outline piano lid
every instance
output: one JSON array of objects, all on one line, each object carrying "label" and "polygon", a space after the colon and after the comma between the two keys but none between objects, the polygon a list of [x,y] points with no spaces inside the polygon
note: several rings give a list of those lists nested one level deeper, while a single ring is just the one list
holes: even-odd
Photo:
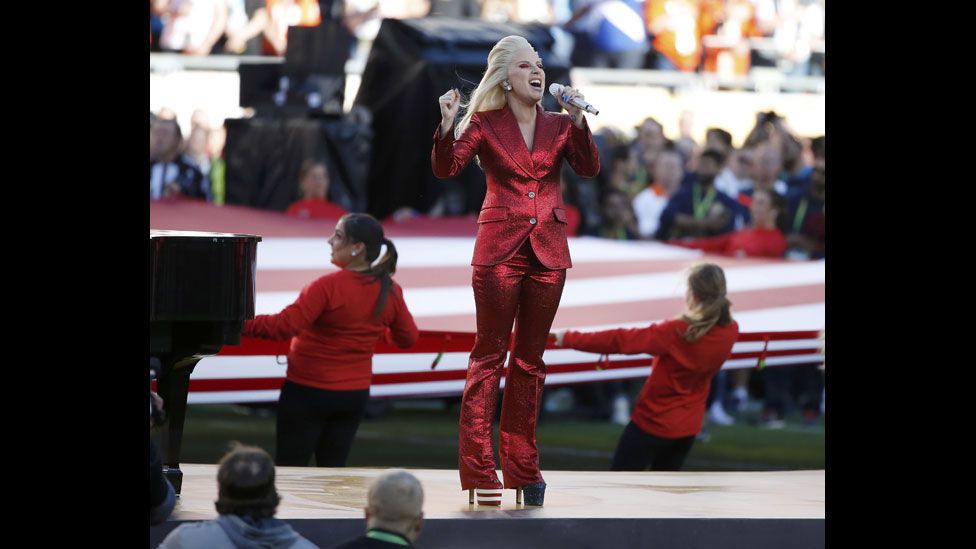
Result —
[{"label": "piano lid", "polygon": [[221,238],[254,238],[256,243],[262,240],[261,236],[246,234],[210,232],[193,231],[150,229],[150,239],[159,238],[204,238],[208,237]]},{"label": "piano lid", "polygon": [[228,322],[239,323],[254,316],[256,261],[256,249],[261,237],[254,235],[184,231],[158,231],[150,230],[150,322]]}]

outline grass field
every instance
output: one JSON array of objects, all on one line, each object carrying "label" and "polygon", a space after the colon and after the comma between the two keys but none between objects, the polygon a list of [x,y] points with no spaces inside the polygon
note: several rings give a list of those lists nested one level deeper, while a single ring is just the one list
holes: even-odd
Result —
[{"label": "grass field", "polygon": [[[394,403],[389,411],[379,417],[364,420],[360,427],[347,464],[351,467],[393,467],[453,469],[457,467],[458,406],[445,406],[439,401],[401,401]],[[754,413],[742,415],[733,426],[707,426],[708,440],[696,442],[685,464],[684,470],[731,471],[825,469],[825,432],[823,418],[814,426],[803,426],[798,417],[788,417],[785,429],[771,430],[758,427]],[[185,427],[181,460],[185,463],[216,463],[225,452],[229,441],[234,440],[263,447],[274,455],[274,408],[254,408],[230,405],[195,405],[189,407]],[[588,421],[556,415],[542,417],[537,432],[542,470],[608,470],[613,452],[623,427],[604,421]]]}]

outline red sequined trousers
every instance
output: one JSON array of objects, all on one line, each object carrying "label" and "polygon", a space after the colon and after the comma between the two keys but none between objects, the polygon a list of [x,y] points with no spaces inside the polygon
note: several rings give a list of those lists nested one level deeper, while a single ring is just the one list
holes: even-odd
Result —
[{"label": "red sequined trousers", "polygon": [[495,488],[502,486],[496,475],[492,447],[492,428],[501,376],[514,320],[515,333],[503,397],[499,441],[499,453],[505,488],[513,488],[544,481],[540,472],[536,436],[536,426],[545,376],[543,354],[551,326],[559,304],[566,277],[566,270],[551,270],[540,264],[527,239],[513,257],[495,266],[474,266],[472,281],[476,305],[477,331],[474,348],[471,352],[461,407],[459,437],[459,468],[462,490],[474,488]]}]

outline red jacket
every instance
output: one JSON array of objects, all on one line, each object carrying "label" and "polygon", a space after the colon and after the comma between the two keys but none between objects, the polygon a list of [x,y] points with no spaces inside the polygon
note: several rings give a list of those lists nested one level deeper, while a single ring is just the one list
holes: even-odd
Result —
[{"label": "red jacket", "polygon": [[293,202],[286,211],[286,214],[298,217],[320,219],[330,219],[337,220],[347,213],[344,208],[325,199],[313,198],[309,199],[303,199]]},{"label": "red jacket", "polygon": [[567,241],[567,217],[560,186],[560,171],[564,156],[578,175],[594,177],[600,170],[598,151],[586,122],[581,130],[573,125],[568,115],[546,112],[539,106],[532,154],[528,152],[517,121],[508,105],[500,109],[475,113],[463,134],[455,141],[452,132],[441,138],[439,125],[435,132],[431,159],[434,174],[440,178],[456,176],[476,154],[486,175],[487,192],[478,220],[478,228],[472,265],[489,266],[503,262],[512,256],[527,238],[540,262],[550,269],[565,269],[572,266]]},{"label": "red jacket", "polygon": [[684,320],[676,319],[636,329],[617,329],[600,332],[584,333],[569,331],[564,336],[563,346],[589,352],[634,354],[647,353],[655,356],[655,363],[634,407],[631,419],[644,432],[661,438],[674,439],[696,435],[700,431],[712,378],[730,356],[739,332],[738,325],[734,320],[727,326],[716,325],[694,343],[686,342],[683,337],[688,325]]},{"label": "red jacket", "polygon": [[245,322],[242,335],[277,340],[291,339],[286,378],[296,383],[321,389],[346,391],[369,389],[371,381],[373,349],[380,338],[403,348],[412,346],[418,340],[419,332],[403,299],[401,287],[394,281],[390,287],[384,309],[377,320],[371,317],[381,285],[371,276],[343,269],[323,276],[304,287],[296,301],[277,314],[261,315]]},{"label": "red jacket", "polygon": [[712,237],[700,238],[689,241],[672,240],[667,243],[684,247],[698,249],[712,253],[716,253],[731,256],[783,258],[788,245],[786,239],[778,229],[744,229],[734,232]]}]

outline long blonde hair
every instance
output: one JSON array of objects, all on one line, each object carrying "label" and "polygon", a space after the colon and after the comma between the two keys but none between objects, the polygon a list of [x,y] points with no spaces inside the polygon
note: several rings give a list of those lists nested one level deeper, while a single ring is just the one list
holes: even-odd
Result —
[{"label": "long blonde hair", "polygon": [[465,113],[455,128],[455,138],[459,137],[467,127],[474,113],[502,108],[506,103],[505,93],[500,84],[507,79],[509,66],[515,53],[526,48],[534,49],[524,37],[516,35],[510,35],[501,39],[489,52],[487,67],[482,79],[472,94],[470,100],[466,103],[462,100],[461,107],[465,109]]},{"label": "long blonde hair", "polygon": [[694,266],[690,269],[688,277],[688,287],[694,299],[694,308],[689,315],[683,315],[682,319],[688,323],[688,328],[684,335],[685,340],[689,342],[695,342],[708,332],[714,325],[727,326],[732,320],[730,311],[731,303],[726,296],[726,282],[724,272],[717,264],[703,263]]}]

